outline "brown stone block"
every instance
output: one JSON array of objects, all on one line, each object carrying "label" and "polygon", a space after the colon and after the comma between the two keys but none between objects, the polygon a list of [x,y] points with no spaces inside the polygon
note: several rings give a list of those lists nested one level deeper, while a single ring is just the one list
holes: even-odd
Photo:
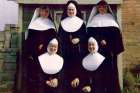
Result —
[{"label": "brown stone block", "polygon": [[139,54],[140,56],[140,50],[139,52],[140,46],[134,46],[136,45],[132,46],[126,46],[125,49],[126,47],[125,52],[127,53],[131,53],[131,55]]},{"label": "brown stone block", "polygon": [[4,71],[3,70],[4,65],[4,61],[2,60],[0,60],[0,72]]}]

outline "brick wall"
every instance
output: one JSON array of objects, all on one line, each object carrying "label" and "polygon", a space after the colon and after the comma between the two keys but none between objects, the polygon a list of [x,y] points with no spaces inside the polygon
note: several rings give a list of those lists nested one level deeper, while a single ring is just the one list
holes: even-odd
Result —
[{"label": "brick wall", "polygon": [[140,64],[140,0],[123,0],[122,9],[122,22],[123,34],[125,47],[125,51],[123,55],[123,67],[126,68],[131,68],[138,64]]}]

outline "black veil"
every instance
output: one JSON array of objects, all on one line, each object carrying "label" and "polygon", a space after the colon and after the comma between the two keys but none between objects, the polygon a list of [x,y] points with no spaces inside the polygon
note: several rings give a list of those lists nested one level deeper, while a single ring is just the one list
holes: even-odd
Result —
[{"label": "black veil", "polygon": [[78,3],[74,0],[69,0],[65,6],[61,19],[62,20],[67,17],[68,17],[67,13],[67,9],[69,4],[72,3],[74,4],[77,10],[77,12],[76,16],[82,19],[83,19],[82,16],[81,12],[78,6]]}]

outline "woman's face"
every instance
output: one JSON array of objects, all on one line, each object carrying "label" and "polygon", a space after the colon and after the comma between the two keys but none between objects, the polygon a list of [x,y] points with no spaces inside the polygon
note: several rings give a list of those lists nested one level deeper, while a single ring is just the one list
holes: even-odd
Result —
[{"label": "woman's face", "polygon": [[44,18],[48,18],[49,14],[49,10],[47,9],[40,9],[40,16]]},{"label": "woman's face", "polygon": [[89,42],[88,45],[88,49],[90,53],[94,53],[95,51],[95,43],[91,42],[93,43]]},{"label": "woman's face", "polygon": [[48,46],[48,50],[49,54],[55,54],[56,53],[58,49],[58,45],[56,44],[52,44],[51,42]]},{"label": "woman's face", "polygon": [[73,7],[68,7],[67,10],[67,15],[71,17],[74,16],[75,16],[75,8]]},{"label": "woman's face", "polygon": [[107,6],[105,5],[98,5],[97,8],[100,14],[104,14],[107,13]]}]

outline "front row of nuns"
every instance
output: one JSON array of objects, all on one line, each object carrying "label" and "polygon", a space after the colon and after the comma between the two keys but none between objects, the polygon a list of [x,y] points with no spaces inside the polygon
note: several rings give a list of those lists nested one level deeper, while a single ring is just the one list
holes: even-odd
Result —
[{"label": "front row of nuns", "polygon": [[[76,1],[70,0],[66,5],[62,16],[60,25],[57,37],[56,29],[54,25],[53,21],[49,13],[49,9],[45,7],[37,8],[32,19],[30,24],[29,24],[27,36],[23,48],[22,58],[23,70],[23,77],[22,81],[24,82],[23,88],[27,91],[23,93],[53,93],[58,92],[63,93],[61,92],[68,93],[80,93],[84,92],[97,93],[121,93],[120,90],[118,78],[117,59],[117,55],[123,51],[122,39],[119,27],[109,5],[103,0],[100,1],[93,9],[90,15],[87,25],[87,32],[86,30],[86,26],[81,16],[81,12],[79,9]],[[57,50],[60,51],[61,57],[57,53],[56,55]],[[87,55],[89,49],[90,53]],[[62,72],[59,71],[64,71]]]}]

